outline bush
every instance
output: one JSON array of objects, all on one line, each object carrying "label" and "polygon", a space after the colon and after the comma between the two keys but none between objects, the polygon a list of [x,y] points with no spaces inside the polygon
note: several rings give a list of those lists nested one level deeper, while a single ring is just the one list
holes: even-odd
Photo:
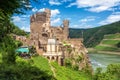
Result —
[{"label": "bush", "polygon": [[102,69],[100,68],[97,69],[95,74],[93,78],[93,80],[120,80],[120,64],[110,64],[109,66],[108,64],[107,71],[106,72],[102,72]]},{"label": "bush", "polygon": [[52,75],[48,75],[47,72],[43,71],[38,68],[34,66],[32,66],[28,64],[23,62],[20,62],[14,65],[0,64],[0,80],[55,80],[53,76]]},{"label": "bush", "polygon": [[115,45],[119,48],[120,48],[120,42]]},{"label": "bush", "polygon": [[67,67],[71,67],[72,66],[71,61],[70,59],[65,59],[65,66]]}]

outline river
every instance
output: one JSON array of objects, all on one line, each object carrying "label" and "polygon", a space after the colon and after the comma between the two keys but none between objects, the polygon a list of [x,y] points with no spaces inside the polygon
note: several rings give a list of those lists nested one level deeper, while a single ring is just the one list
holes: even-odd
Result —
[{"label": "river", "polygon": [[120,55],[106,54],[98,53],[100,54],[96,53],[98,54],[90,53],[89,55],[91,63],[92,63],[92,66],[94,70],[98,67],[104,68],[102,69],[105,70],[107,66],[108,65],[114,63],[120,63]]}]

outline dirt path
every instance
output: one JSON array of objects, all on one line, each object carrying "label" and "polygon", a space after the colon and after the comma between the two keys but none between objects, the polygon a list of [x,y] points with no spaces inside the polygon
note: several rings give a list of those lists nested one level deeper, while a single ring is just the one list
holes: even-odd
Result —
[{"label": "dirt path", "polygon": [[53,70],[55,70],[53,66],[52,66],[50,62],[51,62],[49,59],[49,65],[53,73],[53,76],[56,77],[55,71]]}]

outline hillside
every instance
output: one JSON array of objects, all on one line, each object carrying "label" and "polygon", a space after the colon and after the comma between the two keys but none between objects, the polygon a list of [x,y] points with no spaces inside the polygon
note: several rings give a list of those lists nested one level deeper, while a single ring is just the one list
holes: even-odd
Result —
[{"label": "hillside", "polygon": [[[61,66],[57,64],[57,63],[53,61],[54,62],[50,62],[45,58],[41,56],[35,56],[37,57],[32,57],[32,62],[33,60],[32,66],[34,66],[38,68],[44,72],[48,73],[47,74],[55,77],[55,80],[91,80],[90,77],[91,79],[90,75],[85,74],[87,73],[77,71],[66,67],[65,66]],[[18,58],[17,61],[22,61],[27,62],[25,61],[29,62],[29,60],[26,60]],[[54,69],[54,70],[53,69],[52,71],[52,66]],[[50,80],[52,79],[48,79],[46,80]],[[54,73],[53,75],[53,71],[54,71]],[[52,80],[54,80],[53,78]]]},{"label": "hillside", "polygon": [[103,39],[100,43],[100,44],[95,47],[96,50],[100,52],[107,53],[112,53],[110,54],[114,53],[112,54],[117,53],[119,53],[120,51],[120,33],[115,33],[117,34],[113,34],[105,35]]},{"label": "hillside", "polygon": [[83,33],[84,43],[86,47],[93,47],[100,43],[101,40],[103,39],[104,35],[109,34],[114,34],[120,32],[120,21],[110,24],[98,27],[94,28],[86,29],[74,29],[70,28],[70,35],[69,33],[70,36],[68,37],[75,38],[73,37],[77,38],[82,37],[82,31]]},{"label": "hillside", "polygon": [[86,75],[85,73],[73,70],[69,68],[63,66],[59,66],[56,62],[48,62],[48,60],[40,56],[36,57],[33,58],[34,64],[34,65],[43,71],[46,71],[49,75],[53,75],[53,72],[51,71],[53,71],[51,67],[51,65],[54,69],[55,73],[55,78],[58,80],[82,80],[80,79],[85,80],[90,80],[90,76]]}]

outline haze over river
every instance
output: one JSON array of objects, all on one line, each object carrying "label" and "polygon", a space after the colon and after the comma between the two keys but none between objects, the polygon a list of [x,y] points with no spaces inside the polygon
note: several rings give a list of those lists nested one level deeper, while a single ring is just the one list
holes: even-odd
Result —
[{"label": "haze over river", "polygon": [[109,54],[105,54],[99,53],[100,54],[97,53],[93,54],[95,53],[90,53],[89,55],[92,65],[92,66],[94,70],[98,67],[102,67],[105,71],[105,69],[107,66],[107,65],[115,63],[120,63],[120,55]]}]

